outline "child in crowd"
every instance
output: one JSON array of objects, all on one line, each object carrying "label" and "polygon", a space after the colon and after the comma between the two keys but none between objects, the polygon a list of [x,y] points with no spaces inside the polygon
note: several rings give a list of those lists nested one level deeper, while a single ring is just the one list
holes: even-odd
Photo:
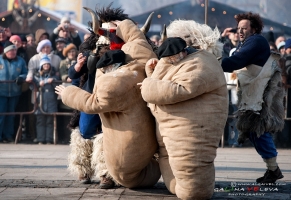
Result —
[{"label": "child in crowd", "polygon": [[59,80],[59,76],[56,76],[56,72],[55,68],[51,64],[50,59],[45,54],[40,61],[40,67],[39,72],[35,74],[34,79],[35,83],[39,90],[37,98],[38,104],[38,109],[35,114],[38,114],[36,123],[37,141],[40,144],[44,144],[46,141],[46,144],[53,144],[53,133],[54,127],[53,116],[44,114],[42,113],[52,113],[58,111],[57,96],[54,91],[56,85],[55,80]]}]

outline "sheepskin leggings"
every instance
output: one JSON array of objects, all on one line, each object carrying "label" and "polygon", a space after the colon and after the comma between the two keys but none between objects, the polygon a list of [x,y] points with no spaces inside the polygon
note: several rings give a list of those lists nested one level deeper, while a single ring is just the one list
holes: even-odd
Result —
[{"label": "sheepskin leggings", "polygon": [[97,134],[93,142],[89,139],[84,139],[81,135],[78,127],[72,131],[71,136],[71,145],[70,143],[71,150],[68,159],[68,168],[71,174],[75,175],[79,177],[89,177],[91,180],[94,174],[98,180],[101,176],[105,176],[107,178],[111,178],[115,183],[117,187],[119,185],[112,177],[109,173],[105,163],[103,151],[103,134]]},{"label": "sheepskin leggings", "polygon": [[91,178],[94,174],[94,168],[91,167],[91,159],[93,148],[93,142],[89,139],[84,139],[81,135],[79,128],[77,127],[72,131],[71,135],[70,152],[68,158],[68,169],[72,175],[78,176],[79,178],[82,177],[86,177]]}]

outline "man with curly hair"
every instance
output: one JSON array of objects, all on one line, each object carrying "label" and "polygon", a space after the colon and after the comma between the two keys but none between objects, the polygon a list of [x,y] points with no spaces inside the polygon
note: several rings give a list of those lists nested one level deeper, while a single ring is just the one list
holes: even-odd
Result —
[{"label": "man with curly hair", "polygon": [[271,133],[275,133],[282,130],[284,126],[283,88],[282,85],[281,73],[277,63],[278,57],[270,53],[269,45],[267,41],[261,34],[263,27],[262,18],[258,15],[250,12],[236,15],[237,27],[240,43],[231,57],[222,59],[222,67],[225,72],[233,72],[235,69],[238,76],[238,117],[237,128],[241,132],[237,142],[242,143],[248,138],[253,144],[257,152],[263,159],[267,167],[266,173],[255,181],[259,183],[273,183],[277,180],[283,178],[281,171],[276,161],[277,155],[277,151]]}]

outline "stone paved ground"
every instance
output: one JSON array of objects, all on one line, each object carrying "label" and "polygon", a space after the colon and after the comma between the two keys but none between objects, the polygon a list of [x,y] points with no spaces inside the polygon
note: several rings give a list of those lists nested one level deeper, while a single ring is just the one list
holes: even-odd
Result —
[{"label": "stone paved ground", "polygon": [[[85,185],[81,184],[72,176],[67,172],[67,156],[69,149],[69,145],[48,145],[0,144],[0,200],[16,200],[21,199],[25,200],[36,199],[71,199],[82,200],[105,199],[114,200],[120,199],[124,200],[139,199],[143,199],[147,200],[162,199],[173,200],[178,198],[174,195],[170,194],[167,190],[162,179],[152,188],[144,189],[130,189],[122,187],[106,190],[98,189],[98,179],[93,184]],[[285,177],[278,182],[277,185],[265,186],[254,185],[254,180],[265,173],[265,166],[253,148],[218,148],[217,157],[215,161],[216,175],[215,191],[212,199],[286,199],[291,199],[291,149],[279,149],[278,163]]]}]

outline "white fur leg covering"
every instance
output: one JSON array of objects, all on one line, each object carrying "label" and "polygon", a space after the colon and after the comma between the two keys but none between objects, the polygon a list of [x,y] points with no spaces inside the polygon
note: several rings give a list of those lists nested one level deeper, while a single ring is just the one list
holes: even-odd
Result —
[{"label": "white fur leg covering", "polygon": [[79,128],[77,127],[72,131],[71,135],[70,152],[68,158],[68,169],[72,175],[75,175],[79,177],[84,177],[86,176],[90,178],[94,175],[94,167],[92,170],[91,165],[91,159],[93,148],[93,142],[89,139],[85,139],[81,136]]},{"label": "white fur leg covering", "polygon": [[95,175],[99,180],[101,176],[106,176],[106,178],[109,178],[114,181],[115,185],[118,186],[119,186],[119,182],[118,184],[116,180],[112,179],[114,178],[109,174],[105,161],[103,151],[103,133],[97,134],[94,140],[93,145],[92,161],[91,163],[92,169],[96,170],[95,171]]}]

